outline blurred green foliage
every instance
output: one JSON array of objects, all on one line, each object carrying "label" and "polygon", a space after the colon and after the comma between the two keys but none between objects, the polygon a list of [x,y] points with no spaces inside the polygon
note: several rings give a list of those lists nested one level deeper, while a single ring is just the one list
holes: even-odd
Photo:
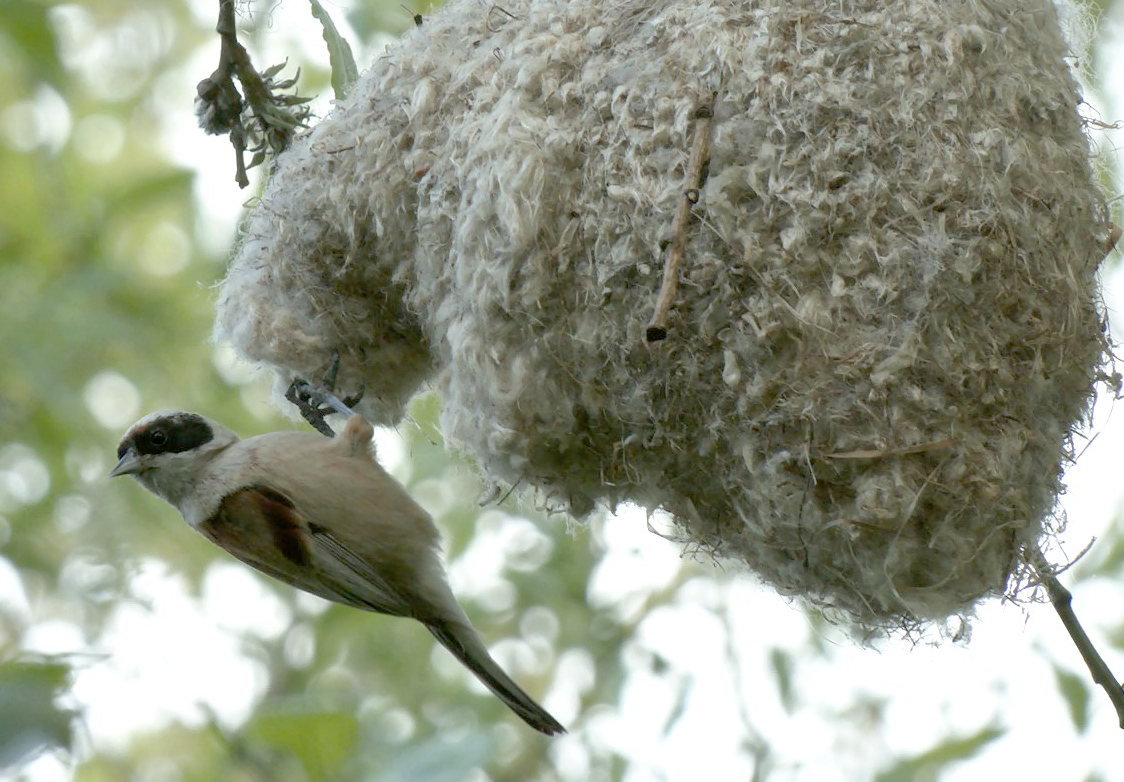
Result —
[{"label": "blurred green foliage", "polygon": [[[234,631],[242,653],[260,666],[267,681],[246,718],[231,727],[216,715],[165,721],[112,746],[76,741],[88,719],[70,690],[75,676],[95,661],[60,648],[52,658],[26,651],[44,646],[43,627],[65,625],[79,642],[96,651],[121,607],[148,607],[134,579],[145,560],[165,561],[197,597],[213,565],[231,561],[185,527],[172,510],[132,484],[105,482],[122,423],[107,423],[119,409],[196,408],[246,434],[295,425],[261,411],[266,389],[227,371],[209,343],[212,287],[221,276],[230,236],[216,242],[203,208],[216,194],[202,192],[183,139],[223,146],[191,128],[192,86],[214,67],[200,52],[215,52],[212,20],[191,0],[88,0],[76,6],[41,0],[3,0],[0,4],[0,502],[0,568],[11,568],[27,608],[0,600],[0,776],[42,752],[55,752],[75,780],[94,782],[141,779],[212,780],[521,780],[561,778],[551,742],[527,730],[493,697],[477,694],[467,675],[445,675],[428,634],[415,624],[340,607],[311,611],[288,587],[262,581],[288,611],[287,627],[274,636]],[[505,552],[503,600],[480,595],[465,606],[484,638],[493,643],[548,639],[547,663],[538,674],[516,676],[536,696],[549,691],[565,653],[580,653],[592,664],[592,683],[576,696],[577,730],[616,703],[627,675],[621,652],[651,610],[674,603],[692,568],[685,566],[672,584],[647,592],[630,610],[590,606],[585,597],[598,546],[585,533],[572,537],[561,520],[543,518],[511,501],[482,515],[474,501],[480,486],[448,454],[435,427],[439,402],[432,396],[418,399],[401,431],[410,463],[409,489],[424,496],[438,485],[454,498],[435,513],[452,564],[494,527],[530,518],[537,533]],[[1002,727],[989,726],[888,764],[879,780],[931,778],[1003,739]],[[356,4],[346,13],[362,66],[377,35],[406,31],[426,9],[382,0]],[[816,617],[816,632],[804,650],[769,648],[766,662],[785,713],[802,707],[801,665],[831,655]],[[617,746],[590,731],[581,733],[587,779],[622,779],[631,763]],[[654,653],[632,666],[674,684],[676,697],[662,728],[667,735],[684,715],[690,698],[682,672]],[[1079,733],[1090,721],[1090,688],[1082,676],[1056,667],[1057,684]],[[1124,535],[1115,534],[1083,568],[1082,577],[1124,578]],[[241,5],[248,46],[267,45],[274,5]],[[746,722],[743,744],[761,780],[773,769],[769,748]],[[301,67],[303,94],[328,91],[332,74],[322,64],[293,62]],[[309,7],[308,45],[324,44]],[[885,720],[879,704],[864,719]],[[307,658],[291,650],[311,643]],[[537,621],[550,631],[527,631]],[[232,159],[226,186],[234,188]]]},{"label": "blurred green foliage", "polygon": [[26,660],[0,664],[0,769],[13,766],[33,755],[43,746],[68,747],[73,739],[72,722],[74,713],[59,706],[57,701],[68,685],[70,669],[64,662]]},{"label": "blurred green foliage", "polygon": [[[121,428],[107,425],[97,409],[184,407],[205,411],[246,434],[294,424],[246,412],[239,387],[225,379],[209,342],[212,288],[223,272],[224,255],[208,254],[211,227],[198,221],[198,178],[171,141],[193,131],[170,123],[190,120],[192,85],[214,66],[197,57],[214,46],[213,21],[198,17],[202,4],[179,0],[96,0],[77,6],[27,0],[5,0],[0,6],[0,361],[0,468],[0,560],[14,567],[31,611],[0,609],[0,696],[0,772],[46,749],[70,750],[82,715],[63,705],[72,673],[88,661],[35,661],[19,651],[44,622],[68,622],[95,648],[119,606],[144,603],[130,582],[142,557],[163,560],[197,592],[212,563],[227,558],[184,526],[172,510],[124,480],[109,486],[105,480]],[[496,699],[470,691],[466,678],[431,675],[432,637],[416,624],[334,607],[316,614],[294,609],[291,629],[268,641],[246,634],[243,647],[269,672],[266,692],[245,724],[231,730],[212,717],[196,728],[174,722],[127,741],[125,753],[90,747],[70,756],[75,779],[130,780],[141,769],[173,767],[179,779],[418,779],[418,769],[441,767],[452,780],[480,766],[503,778],[532,778],[546,767],[548,742],[520,725]],[[583,588],[593,560],[588,545],[574,545],[561,524],[540,524],[549,534],[551,557],[541,572],[511,572],[516,602],[497,611],[465,606],[490,643],[520,636],[519,620],[527,608],[552,603],[559,614],[558,650],[585,642]],[[439,515],[451,560],[471,541],[478,487],[456,471],[434,433],[435,403],[422,399],[413,424],[402,427],[413,460],[411,484],[452,479],[469,491]],[[385,2],[356,11],[356,28],[366,35],[414,24],[397,3]],[[272,21],[270,6],[240,6],[250,48]],[[285,645],[294,627],[314,638],[312,660],[297,666],[287,661]],[[330,75],[326,69],[302,64],[302,90],[322,92]],[[325,673],[345,666],[351,679],[344,689],[321,688]],[[494,725],[506,725],[517,742],[496,759]],[[541,695],[550,683],[549,669],[538,680],[520,677],[529,690]],[[380,726],[389,714],[409,724],[389,737]],[[286,605],[296,605],[292,589],[269,584]],[[624,629],[602,639],[606,651],[620,643]],[[174,121],[169,111],[170,89],[181,103]],[[316,24],[310,13],[307,31],[314,43]],[[446,740],[452,726],[459,726],[458,741]]]},{"label": "blurred green foliage", "polygon": [[940,772],[955,763],[969,760],[980,752],[983,748],[1003,735],[1004,731],[1000,728],[988,726],[968,736],[951,738],[947,741],[914,757],[903,760],[877,776],[875,782],[924,782],[938,779]]}]

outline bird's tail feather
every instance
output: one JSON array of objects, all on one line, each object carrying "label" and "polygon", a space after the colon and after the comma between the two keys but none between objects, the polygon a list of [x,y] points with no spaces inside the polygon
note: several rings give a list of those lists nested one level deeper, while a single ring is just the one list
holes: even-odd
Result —
[{"label": "bird's tail feather", "polygon": [[537,703],[504,672],[491,656],[471,626],[450,622],[438,623],[426,623],[427,627],[440,643],[444,646],[499,698],[531,727],[547,735],[554,735],[566,732],[564,727]]}]

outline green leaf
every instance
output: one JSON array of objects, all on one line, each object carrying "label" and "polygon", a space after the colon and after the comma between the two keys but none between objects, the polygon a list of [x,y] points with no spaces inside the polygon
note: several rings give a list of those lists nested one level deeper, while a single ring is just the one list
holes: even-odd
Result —
[{"label": "green leaf", "polygon": [[358,723],[354,715],[332,711],[288,711],[282,712],[260,713],[254,717],[247,730],[249,735],[268,744],[277,749],[291,752],[298,757],[312,779],[336,778],[337,774],[350,756],[355,746],[358,734]]},{"label": "green leaf", "polygon": [[780,699],[783,706],[787,712],[792,713],[795,701],[793,686],[793,663],[791,655],[781,649],[773,648],[769,654],[769,661],[774,673]]},{"label": "green leaf", "polygon": [[1124,521],[1118,512],[1111,527],[1103,537],[1098,540],[1090,555],[1079,558],[1074,568],[1074,578],[1078,581],[1094,576],[1103,576],[1109,578],[1118,578],[1124,568]]},{"label": "green leaf", "polygon": [[105,193],[107,215],[128,215],[137,210],[166,199],[182,199],[190,197],[191,189],[196,175],[192,170],[170,167],[150,176],[140,177],[115,191]]},{"label": "green leaf", "polygon": [[70,667],[62,663],[16,661],[0,665],[0,769],[15,765],[50,747],[69,749],[72,738],[71,725],[74,714],[55,705],[55,699],[68,687]]},{"label": "green leaf", "polygon": [[[685,712],[692,690],[689,681],[679,681],[677,688],[678,692],[673,707],[665,721],[662,735],[666,738],[682,717]],[[661,674],[667,671],[667,661],[657,654],[652,667]]]},{"label": "green leaf", "polygon": [[324,39],[328,49],[332,73],[332,83],[336,100],[342,100],[351,87],[358,77],[358,71],[350,45],[340,34],[328,14],[318,0],[309,0],[313,15],[322,25]]},{"label": "green leaf", "polygon": [[19,50],[30,66],[29,72],[41,77],[51,85],[60,88],[63,83],[63,72],[59,61],[55,36],[49,18],[51,8],[49,4],[27,0],[5,0],[0,6],[0,38],[6,38]]},{"label": "green leaf", "polygon": [[1082,733],[1087,729],[1089,722],[1089,713],[1090,691],[1085,678],[1074,674],[1054,666],[1054,670],[1059,690],[1066,701],[1074,725],[1078,732]]},{"label": "green leaf", "polygon": [[485,764],[496,751],[495,741],[489,732],[473,731],[460,738],[451,740],[441,737],[432,737],[397,751],[391,763],[376,779],[380,782],[413,782],[420,779],[429,782],[458,782],[467,778],[472,770]]},{"label": "green leaf", "polygon": [[875,782],[916,782],[938,778],[938,772],[951,764],[973,758],[987,745],[1004,734],[1004,729],[992,726],[988,726],[971,735],[963,737],[954,737],[930,749],[911,758],[903,759],[889,769],[878,774]]}]

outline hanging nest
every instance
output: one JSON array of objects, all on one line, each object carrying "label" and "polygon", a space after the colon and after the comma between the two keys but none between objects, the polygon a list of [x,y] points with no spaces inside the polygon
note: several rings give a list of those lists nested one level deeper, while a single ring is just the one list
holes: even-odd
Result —
[{"label": "hanging nest", "polygon": [[[322,373],[334,348],[341,352],[340,388],[367,390],[361,411],[378,422],[396,423],[418,389],[430,383],[442,394],[442,431],[496,483],[533,486],[549,505],[580,515],[625,501],[668,512],[697,548],[744,563],[778,590],[842,612],[863,628],[906,626],[968,612],[978,599],[1018,587],[1028,548],[1050,533],[1071,435],[1089,411],[1107,347],[1094,274],[1110,235],[1106,212],[1053,4],[988,0],[642,0],[513,0],[502,7],[472,0],[453,0],[382,55],[333,112],[280,159],[264,194],[251,212],[219,298],[216,335],[277,374],[279,386]],[[662,342],[646,339],[670,255],[681,258]]]}]

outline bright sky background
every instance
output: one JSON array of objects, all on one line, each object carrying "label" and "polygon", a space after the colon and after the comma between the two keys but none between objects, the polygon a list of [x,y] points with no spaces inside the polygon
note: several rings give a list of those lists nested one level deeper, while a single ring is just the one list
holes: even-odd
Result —
[{"label": "bright sky background", "polygon": [[[636,662],[624,686],[620,707],[586,715],[569,736],[554,740],[553,751],[568,780],[584,780],[588,756],[579,736],[635,759],[628,781],[748,780],[753,765],[740,745],[746,721],[772,747],[780,766],[774,779],[852,782],[868,778],[888,757],[924,751],[949,734],[968,735],[993,722],[1007,728],[1009,734],[941,780],[1022,779],[1077,780],[1098,769],[1107,780],[1120,769],[1124,738],[1102,691],[1093,694],[1091,726],[1084,736],[1076,736],[1050,666],[1051,660],[1086,678],[1084,664],[1049,606],[1020,607],[992,602],[980,607],[970,645],[883,643],[878,650],[859,648],[841,635],[826,638],[831,650],[826,659],[802,653],[813,632],[803,613],[749,576],[707,569],[680,590],[673,604],[646,616],[621,659]],[[28,634],[25,649],[50,654],[88,650],[88,664],[80,666],[73,693],[86,712],[87,739],[100,747],[123,747],[131,734],[174,719],[196,724],[204,720],[203,703],[231,726],[246,717],[267,684],[265,670],[241,654],[235,628],[276,639],[288,625],[290,610],[249,571],[233,562],[216,564],[207,575],[201,600],[191,599],[174,563],[149,559],[139,566],[135,590],[152,602],[147,610],[130,603],[118,607],[105,642],[90,649],[75,625],[43,622]],[[171,77],[165,96],[170,147],[183,164],[197,167],[200,220],[219,253],[228,250],[246,195],[233,184],[229,144],[196,131],[191,106],[195,80],[212,69],[218,43]],[[593,533],[577,536],[572,546],[604,545],[605,555],[589,586],[589,601],[630,616],[645,593],[669,585],[681,567],[679,547],[648,532],[642,512],[627,509]],[[1094,438],[1067,478],[1065,554],[1073,556],[1111,525],[1121,505],[1124,412],[1105,399],[1095,408]],[[1124,593],[1120,584],[1063,577],[1074,593],[1076,611],[1118,675],[1124,673],[1124,653],[1107,645],[1107,632],[1124,624]],[[320,34],[302,2],[280,4],[270,21],[272,51],[254,52],[258,62],[323,58]],[[497,521],[490,539],[468,550],[450,569],[455,588],[465,589],[470,571],[474,588],[502,582],[495,541],[534,533],[525,520]],[[106,426],[108,442],[141,413],[142,395],[123,378],[109,374],[93,380],[87,394],[91,411]],[[588,687],[593,665],[576,653],[561,659],[558,680],[543,702],[565,723],[573,724],[579,691]],[[857,694],[889,702],[889,729],[862,732],[832,715],[855,704]],[[768,655],[776,647],[796,653],[795,683],[800,707],[790,714],[781,703]],[[1124,20],[1104,21],[1115,55],[1097,64],[1107,84],[1124,85]],[[1116,270],[1104,277],[1105,297],[1118,341],[1124,333],[1124,275]],[[401,476],[409,467],[400,439],[391,430],[379,433],[379,452],[386,466]],[[31,613],[13,572],[0,559],[0,601]],[[68,779],[67,767],[51,755],[35,761],[27,778],[40,782]],[[682,677],[656,678],[646,661],[656,649]],[[293,662],[308,658],[312,643],[296,635],[286,650]],[[687,701],[670,735],[662,735],[667,716],[679,707],[679,685],[687,686]],[[252,410],[264,410],[265,388],[257,382],[243,393]],[[1118,94],[1115,103],[1098,103],[1101,119],[1124,117],[1124,104]],[[1097,139],[1105,152],[1123,145],[1124,130]],[[214,0],[197,0],[200,19],[211,23]],[[324,603],[310,596],[299,604],[302,610],[321,611]],[[239,373],[224,351],[215,360],[225,372]],[[162,522],[181,523],[169,507]],[[341,24],[340,5],[327,7]],[[117,491],[140,491],[122,482]]]}]

